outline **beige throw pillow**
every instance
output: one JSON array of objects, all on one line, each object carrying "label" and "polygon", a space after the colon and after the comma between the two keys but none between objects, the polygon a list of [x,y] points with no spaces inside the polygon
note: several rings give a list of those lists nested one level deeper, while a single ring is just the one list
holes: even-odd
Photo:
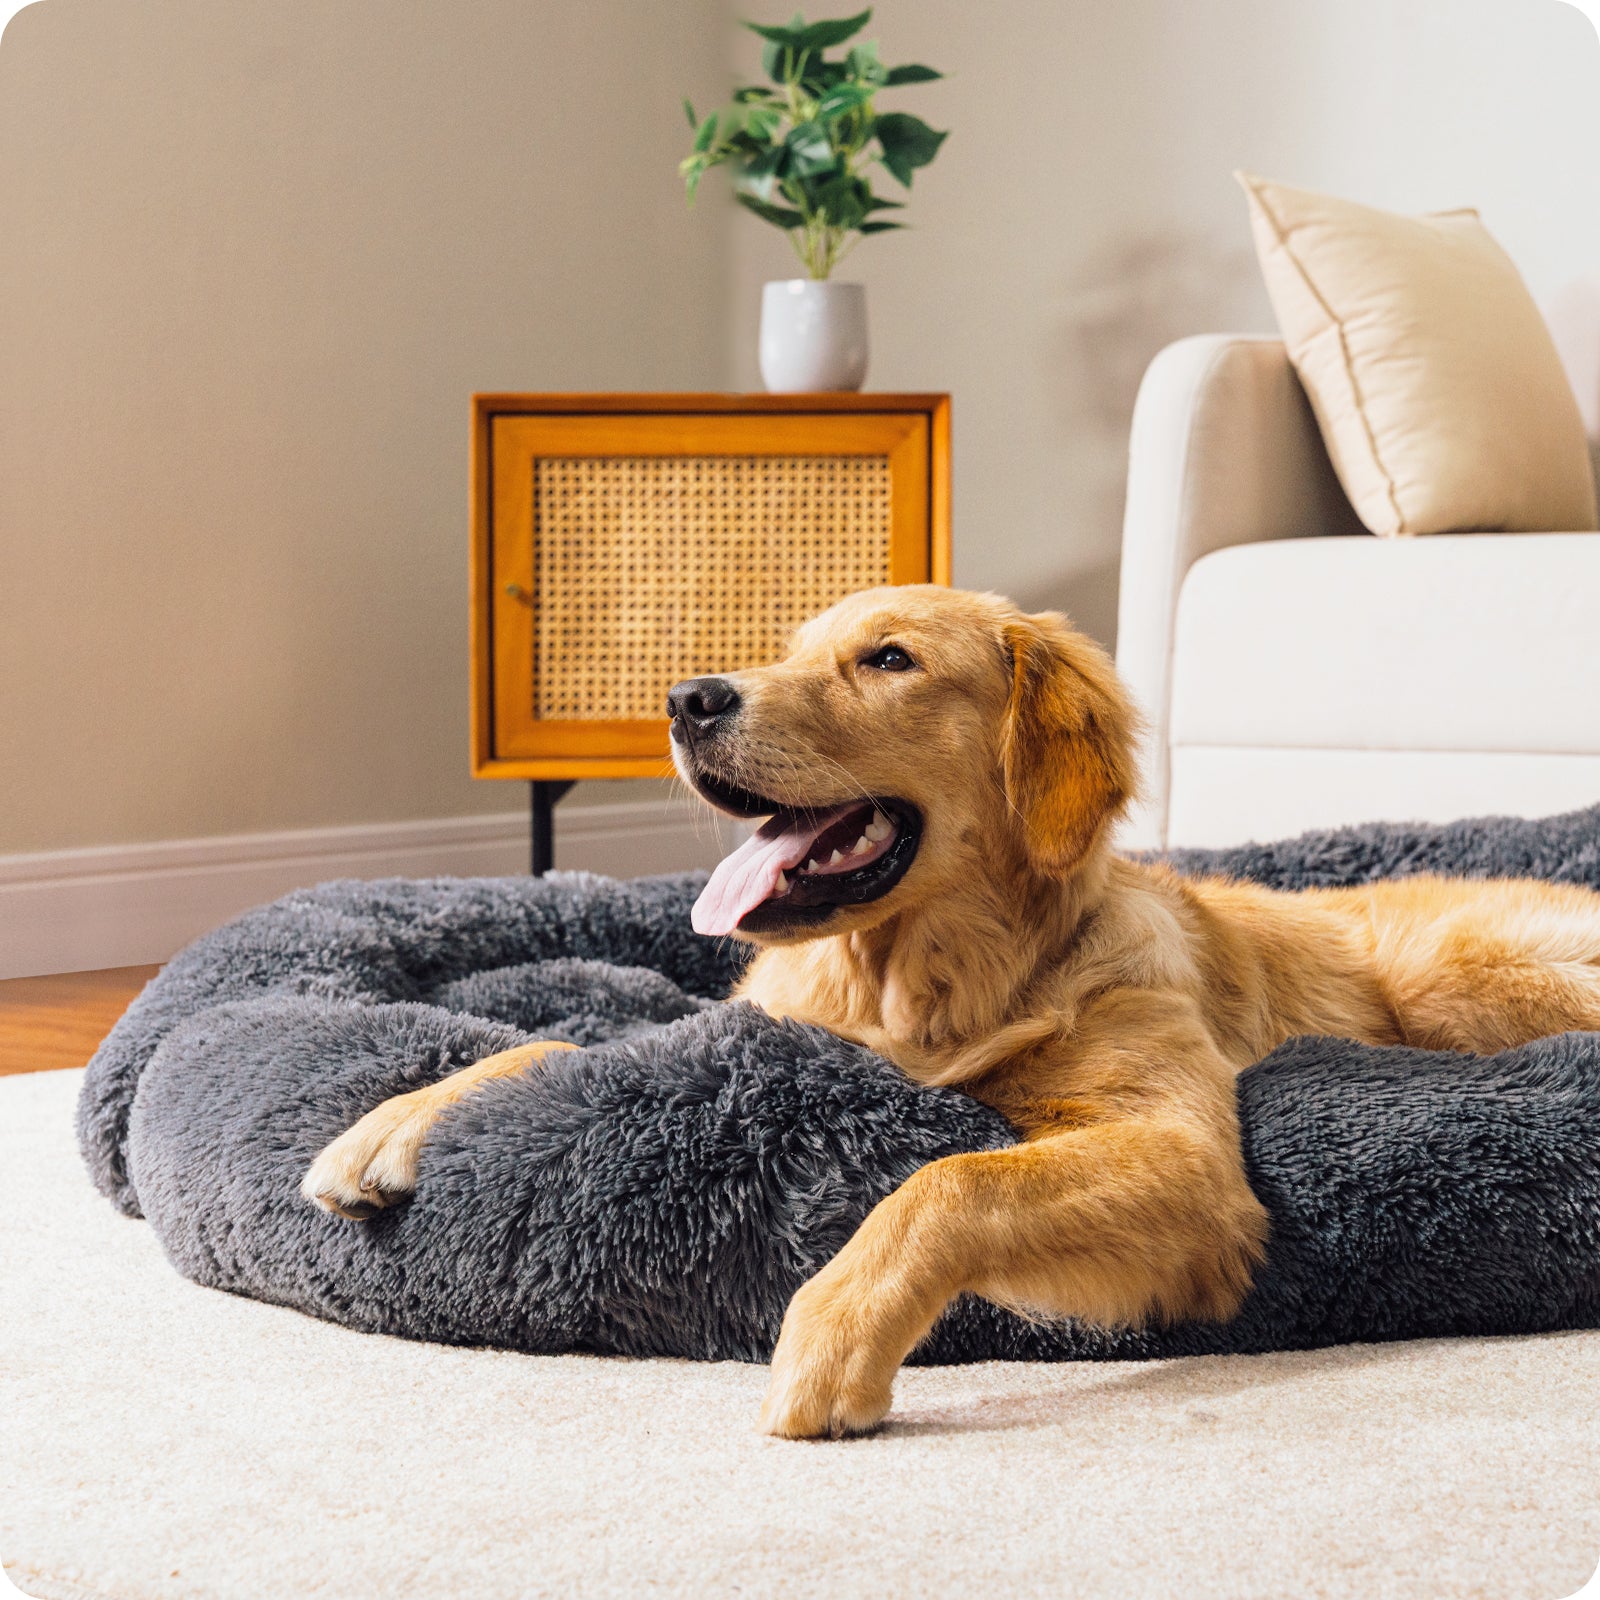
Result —
[{"label": "beige throw pillow", "polygon": [[1474,530],[1579,531],[1596,529],[1595,485],[1579,408],[1543,319],[1512,262],[1471,210],[1409,218],[1240,173],[1265,283],[1289,354],[1306,390],[1340,481],[1364,524],[1377,535],[1398,536]]}]

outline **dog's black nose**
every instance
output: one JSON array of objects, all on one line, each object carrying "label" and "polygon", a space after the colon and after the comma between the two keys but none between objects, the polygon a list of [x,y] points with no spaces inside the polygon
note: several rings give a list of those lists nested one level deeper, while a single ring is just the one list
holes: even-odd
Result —
[{"label": "dog's black nose", "polygon": [[710,733],[720,720],[732,714],[740,705],[740,697],[734,686],[727,679],[716,677],[700,677],[679,682],[668,693],[667,706],[672,722],[672,734],[681,740],[684,736]]}]

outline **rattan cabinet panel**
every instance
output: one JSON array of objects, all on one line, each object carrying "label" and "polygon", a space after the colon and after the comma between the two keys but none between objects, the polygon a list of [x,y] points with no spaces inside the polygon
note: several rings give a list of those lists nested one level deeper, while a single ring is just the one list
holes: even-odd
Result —
[{"label": "rattan cabinet panel", "polygon": [[757,664],[780,655],[794,626],[846,594],[884,583],[949,582],[949,404],[943,396],[481,396],[473,402],[473,770],[476,775],[544,779],[655,774],[667,770],[666,692],[681,677]]}]

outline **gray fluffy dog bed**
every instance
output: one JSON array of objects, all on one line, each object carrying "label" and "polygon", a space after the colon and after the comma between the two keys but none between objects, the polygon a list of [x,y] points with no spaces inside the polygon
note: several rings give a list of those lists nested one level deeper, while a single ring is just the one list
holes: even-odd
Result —
[{"label": "gray fluffy dog bed", "polygon": [[[518,1349],[765,1359],[792,1291],[843,1244],[870,1206],[918,1167],[947,1153],[1002,1146],[1014,1136],[997,1114],[954,1091],[918,1089],[871,1053],[810,1027],[772,1021],[748,1005],[716,1005],[738,973],[739,949],[692,935],[687,913],[703,879],[699,874],[623,883],[591,877],[328,884],[255,910],[190,946],[145,990],[90,1063],[79,1109],[81,1147],[96,1184],[129,1215],[145,1215],[177,1269],[197,1281],[372,1331]],[[1510,1333],[1600,1325],[1600,1035],[1566,1035],[1485,1059],[1299,1038],[1244,1073],[1239,1084],[1247,1171],[1273,1222],[1268,1262],[1234,1322],[1122,1333],[1031,1323],[972,1298],[954,1304],[914,1359],[1154,1357],[1466,1333]],[[1440,827],[1373,826],[1234,851],[1177,854],[1180,870],[1223,872],[1282,887],[1353,883],[1423,871],[1539,877],[1600,887],[1600,808],[1536,823],[1499,819]],[[494,1081],[445,1116],[426,1149],[415,1199],[362,1225],[327,1216],[299,1198],[298,1180],[321,1147],[379,1101],[533,1036],[585,1045],[521,1079]]]}]

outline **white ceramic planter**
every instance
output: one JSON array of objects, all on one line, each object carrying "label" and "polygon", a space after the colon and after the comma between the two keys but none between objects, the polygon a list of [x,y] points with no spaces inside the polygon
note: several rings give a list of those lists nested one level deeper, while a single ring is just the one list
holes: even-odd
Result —
[{"label": "white ceramic planter", "polygon": [[763,289],[759,346],[760,371],[767,390],[776,393],[858,390],[865,379],[869,355],[865,292],[863,284],[793,279],[768,282]]}]

